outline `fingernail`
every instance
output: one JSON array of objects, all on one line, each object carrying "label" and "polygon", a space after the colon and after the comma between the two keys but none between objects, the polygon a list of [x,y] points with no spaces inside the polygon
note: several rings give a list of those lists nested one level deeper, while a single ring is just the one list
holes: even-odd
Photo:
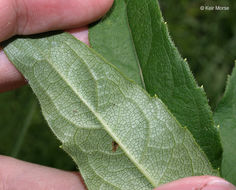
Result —
[{"label": "fingernail", "polygon": [[215,179],[211,181],[209,181],[206,185],[205,183],[205,188],[203,185],[202,190],[236,190],[236,187],[234,186],[230,183],[224,180],[220,179]]}]

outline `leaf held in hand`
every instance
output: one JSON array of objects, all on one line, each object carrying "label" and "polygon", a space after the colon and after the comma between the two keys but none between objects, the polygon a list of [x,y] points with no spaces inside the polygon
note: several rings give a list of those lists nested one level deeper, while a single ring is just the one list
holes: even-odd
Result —
[{"label": "leaf held in hand", "polygon": [[[206,156],[196,143],[194,139],[187,129],[181,127],[162,102],[157,98],[151,98],[142,88],[126,79],[116,68],[105,61],[101,56],[67,33],[63,33],[41,38],[36,37],[23,39],[17,39],[6,46],[5,51],[9,58],[25,76],[39,100],[44,115],[50,127],[62,143],[62,147],[68,152],[77,164],[89,189],[138,189],[142,190],[150,189],[164,183],[183,177],[195,175],[212,175],[216,174]],[[111,148],[113,140],[120,146],[114,153]]]}]

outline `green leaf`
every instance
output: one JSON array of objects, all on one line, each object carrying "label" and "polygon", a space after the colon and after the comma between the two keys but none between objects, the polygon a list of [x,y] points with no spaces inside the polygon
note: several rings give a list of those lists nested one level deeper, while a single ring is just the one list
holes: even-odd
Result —
[{"label": "green leaf", "polygon": [[223,177],[232,183],[236,185],[236,169],[235,165],[236,161],[236,153],[235,149],[236,145],[236,95],[236,66],[233,71],[232,76],[228,78],[227,86],[226,89],[225,93],[216,110],[214,114],[214,118],[217,125],[219,125],[220,133],[222,141],[223,149],[223,157],[221,169],[222,177]]},{"label": "green leaf", "polygon": [[[39,100],[45,117],[50,127],[62,143],[62,147],[69,153],[77,164],[89,189],[150,189],[161,184],[183,177],[195,175],[216,175],[217,173],[212,167],[206,156],[201,150],[186,128],[182,128],[160,100],[156,97],[152,98],[140,87],[127,79],[113,66],[105,61],[102,57],[69,34],[63,33],[43,38],[35,38],[17,39],[5,47],[5,51],[8,57],[25,76]],[[113,147],[116,142],[119,146],[115,152]]]},{"label": "green leaf", "polygon": [[111,63],[117,67],[123,73],[130,79],[134,80],[138,85],[145,87],[145,85],[142,76],[142,72],[140,69],[139,61],[137,56],[128,24],[126,8],[125,2],[122,0],[118,1],[115,1],[113,6],[107,16],[98,23],[100,24],[95,24],[94,27],[90,28],[89,33],[90,42],[93,48],[107,59]]},{"label": "green leaf", "polygon": [[13,91],[0,94],[0,103],[1,107],[0,112],[0,155],[11,156],[26,161],[67,170],[73,170],[75,167],[73,162],[62,150],[58,149],[59,143],[53,136],[52,132],[48,128],[46,123],[43,118],[35,97],[29,87],[26,87]]},{"label": "green leaf", "polygon": [[[213,117],[204,90],[197,85],[186,61],[182,59],[178,51],[170,38],[166,24],[163,19],[158,5],[156,0],[144,0],[140,1],[134,0],[116,0],[112,10],[97,24],[91,27],[89,34],[91,46],[109,61],[116,66],[125,74],[140,85],[140,78],[144,80],[144,86],[151,96],[157,94],[172,113],[183,126],[187,126],[190,131],[198,143],[204,151],[215,168],[219,168],[221,161],[221,155],[222,151],[218,132],[214,126]],[[141,74],[137,68],[140,68]],[[129,68],[136,68],[132,70]]]}]

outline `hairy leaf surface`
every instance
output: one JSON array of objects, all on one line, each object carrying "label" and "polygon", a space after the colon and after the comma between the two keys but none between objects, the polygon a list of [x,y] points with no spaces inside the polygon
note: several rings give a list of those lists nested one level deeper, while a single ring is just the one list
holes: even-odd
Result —
[{"label": "hairy leaf surface", "polygon": [[236,95],[236,66],[233,71],[232,76],[228,78],[228,81],[225,93],[222,99],[217,107],[216,111],[214,115],[215,122],[219,125],[220,133],[222,141],[223,149],[223,158],[221,167],[222,177],[223,177],[232,183],[236,185],[236,169],[235,165],[236,161],[236,153],[235,149],[236,145]]},{"label": "hairy leaf surface", "polygon": [[[198,143],[205,152],[215,168],[219,167],[221,162],[221,155],[222,151],[218,132],[214,126],[212,114],[205,94],[202,88],[198,87],[186,61],[180,55],[169,36],[167,26],[162,17],[157,0],[144,0],[140,1],[134,0],[116,0],[112,10],[97,24],[91,27],[89,33],[91,46],[113,64],[117,66],[120,70],[133,80],[140,84],[140,79],[144,79],[142,85],[152,95],[157,94],[159,97],[182,125],[187,127],[193,135]],[[129,68],[136,68],[132,70]]]},{"label": "hairy leaf surface", "polygon": [[[62,143],[62,147],[70,154],[77,164],[89,189],[141,189],[139,190],[150,189],[163,183],[187,176],[198,175],[212,175],[216,174],[207,158],[196,143],[190,132],[186,128],[182,128],[160,100],[156,97],[152,98],[140,87],[126,79],[115,67],[109,64],[100,56],[91,49],[67,33],[63,33],[43,38],[16,39],[4,49],[10,59],[28,80],[39,100],[45,117],[51,128]],[[117,150],[113,150],[114,140],[119,146]]]}]

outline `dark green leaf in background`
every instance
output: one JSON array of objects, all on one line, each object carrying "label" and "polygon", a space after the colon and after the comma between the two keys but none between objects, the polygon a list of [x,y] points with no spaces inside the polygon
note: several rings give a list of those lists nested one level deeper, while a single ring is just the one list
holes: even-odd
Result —
[{"label": "dark green leaf in background", "polygon": [[[236,24],[235,20],[236,16],[236,1],[226,0],[180,0],[173,5],[173,0],[159,0],[163,16],[168,23],[169,31],[182,56],[187,58],[191,69],[199,85],[203,85],[209,99],[209,103],[214,111],[216,106],[224,92],[227,75],[231,73],[234,66],[236,43]],[[230,11],[201,11],[199,7],[205,5],[209,5],[216,6],[214,5],[230,6]]]},{"label": "dark green leaf in background", "polygon": [[232,74],[228,79],[226,90],[224,95],[218,106],[214,115],[215,122],[219,125],[220,133],[222,141],[223,149],[223,157],[221,169],[222,177],[223,177],[228,180],[232,183],[236,185],[236,67],[235,67]]},{"label": "dark green leaf in background", "polygon": [[[121,71],[129,76],[127,64],[126,60],[132,58],[128,65],[133,65],[141,68],[141,78],[143,78],[146,89],[151,95],[157,94],[160,99],[167,105],[169,109],[183,126],[187,126],[195,138],[198,143],[205,152],[215,168],[219,167],[221,163],[221,155],[222,151],[218,133],[214,125],[212,114],[205,94],[203,89],[197,86],[192,74],[186,61],[182,59],[169,36],[167,26],[163,19],[156,0],[145,0],[141,1],[133,0],[116,0],[113,8],[101,22],[91,28],[89,34],[91,46],[120,69]],[[129,49],[128,53],[119,53],[125,50],[123,48],[125,43],[132,45],[133,49]],[[133,77],[132,79],[140,84],[139,80]],[[140,75],[137,70],[134,74]],[[111,37],[113,33],[117,38]],[[119,30],[120,27],[127,30]]]},{"label": "dark green leaf in background", "polygon": [[115,66],[121,71],[130,79],[135,81],[139,85],[144,87],[143,79],[142,78],[142,74],[137,56],[130,32],[128,25],[127,15],[125,2],[123,0],[118,2],[116,0],[111,10],[108,14],[106,18],[101,20],[98,24],[94,24],[95,28],[90,28],[89,32],[90,42],[93,47],[97,51],[102,55],[105,55],[106,59]]}]

